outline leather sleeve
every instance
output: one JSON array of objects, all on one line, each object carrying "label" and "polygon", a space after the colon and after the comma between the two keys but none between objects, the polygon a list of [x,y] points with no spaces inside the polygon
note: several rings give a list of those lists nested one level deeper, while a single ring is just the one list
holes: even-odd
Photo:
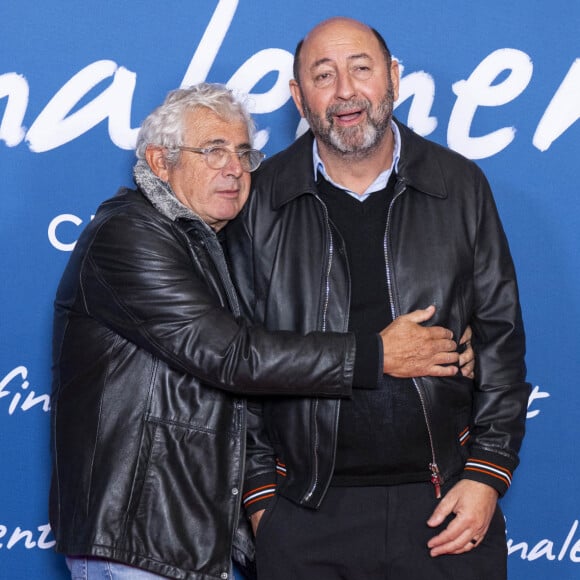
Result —
[{"label": "leather sleeve", "polygon": [[277,466],[275,454],[263,424],[263,405],[261,399],[248,400],[247,409],[247,418],[246,459],[244,489],[242,500],[247,517],[261,509],[268,509],[275,494],[277,485],[277,477],[276,472]]},{"label": "leather sleeve", "polygon": [[348,334],[312,333],[304,337],[288,332],[267,332],[261,327],[248,325],[240,319],[236,320],[229,310],[221,304],[211,285],[219,283],[209,279],[203,269],[207,264],[195,264],[196,255],[189,247],[186,238],[165,222],[138,214],[134,215],[114,215],[100,224],[84,256],[81,271],[81,297],[89,314],[105,326],[173,367],[215,386],[238,394],[283,394],[288,395],[349,396],[351,389],[355,350],[354,336]]},{"label": "leather sleeve", "polygon": [[525,352],[525,339],[516,276],[507,240],[488,184],[483,174],[479,174],[479,182],[476,188],[478,200],[478,217],[474,267],[474,314],[471,322],[473,329],[473,347],[476,354],[476,375],[470,448],[470,457],[465,466],[464,477],[491,484],[502,496],[511,483],[511,475],[518,463],[518,454],[525,431],[525,422],[530,386],[526,381]]}]

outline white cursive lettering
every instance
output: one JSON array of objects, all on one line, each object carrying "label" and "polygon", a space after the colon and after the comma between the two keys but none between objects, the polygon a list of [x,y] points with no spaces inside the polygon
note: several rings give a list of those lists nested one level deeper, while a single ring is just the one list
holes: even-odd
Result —
[{"label": "white cursive lettering", "polygon": [[578,527],[579,521],[575,519],[565,539],[561,544],[549,539],[543,539],[532,545],[527,542],[514,543],[514,539],[508,539],[507,543],[508,549],[508,555],[519,553],[522,560],[533,561],[542,558],[551,561],[557,560],[562,561],[568,556],[569,560],[575,563],[580,563],[580,538],[573,543]]},{"label": "white cursive lettering", "polygon": [[[511,101],[521,94],[530,82],[532,76],[533,66],[529,56],[521,51],[513,49],[501,49],[493,52],[478,65],[467,80],[462,80],[453,84],[452,89],[458,97],[451,114],[447,136],[448,143],[451,148],[473,159],[479,159],[495,155],[508,146],[515,136],[515,127],[505,127],[481,137],[471,137],[469,129],[479,106],[495,107],[503,105]],[[509,74],[500,84],[493,83],[504,70],[510,70]]]},{"label": "white cursive lettering", "polygon": [[550,393],[540,391],[540,387],[536,385],[533,389],[530,395],[528,400],[527,413],[527,419],[533,418],[539,415],[540,410],[534,410],[530,411],[530,408],[536,400],[542,399],[550,397]]},{"label": "white cursive lettering", "polygon": [[[37,537],[34,532],[17,527],[14,530],[8,537],[7,543],[0,543],[0,549],[5,548],[9,550],[13,548],[20,542],[24,541],[23,547],[29,550],[34,548],[45,549],[49,549],[53,547],[56,542],[48,539],[51,532],[51,528],[49,524],[45,524],[37,527],[37,531],[41,533]],[[5,525],[0,525],[0,539],[6,537],[8,533],[8,529]]]},{"label": "white cursive lettering", "polygon": [[[8,373],[0,382],[0,399],[11,396],[8,412],[10,416],[18,409],[22,411],[26,411],[38,405],[42,405],[43,411],[48,412],[50,409],[50,396],[47,394],[36,395],[35,391],[29,391],[23,399],[23,391],[27,391],[30,385],[29,381],[27,380],[28,372],[27,368],[23,366],[18,366]],[[9,387],[16,387],[12,390],[6,390]]]},{"label": "white cursive lettering", "polygon": [[[8,98],[0,126],[0,139],[12,148],[26,139],[31,151],[38,153],[49,151],[72,141],[107,119],[110,140],[121,149],[134,149],[138,129],[130,126],[132,103],[138,74],[110,60],[98,60],[84,67],[58,90],[26,131],[23,123],[28,104],[30,88],[25,77],[15,72],[0,74],[0,98]],[[485,57],[466,80],[460,80],[452,84],[452,89],[457,97],[447,125],[447,145],[473,159],[481,159],[495,155],[510,145],[516,133],[516,126],[501,127],[485,135],[473,136],[469,133],[479,107],[499,107],[517,99],[529,85],[534,69],[531,59],[525,52],[511,48],[500,48]],[[226,84],[231,88],[248,95],[249,108],[253,114],[266,114],[280,109],[290,98],[288,82],[292,74],[292,54],[280,48],[267,48],[261,50],[242,63]],[[548,105],[536,129],[532,144],[541,151],[545,151],[580,118],[580,59],[576,59]],[[231,26],[238,6],[239,0],[220,0],[186,69],[181,85],[186,86],[206,80]],[[424,136],[431,134],[439,124],[437,118],[431,114],[435,96],[435,80],[426,71],[417,71],[401,77],[398,105],[412,97],[407,122],[418,133]],[[92,100],[75,109],[97,85],[109,80],[109,84]],[[271,73],[274,81],[262,94],[251,91]],[[263,147],[269,139],[270,129],[266,128],[257,134],[256,146]],[[298,134],[305,128],[301,122]]]},{"label": "white cursive lettering", "polygon": [[566,76],[552,99],[538,125],[533,138],[533,144],[541,151],[546,151],[556,139],[562,135],[568,128],[580,118],[580,98],[577,97],[580,93],[580,58],[575,60]]}]

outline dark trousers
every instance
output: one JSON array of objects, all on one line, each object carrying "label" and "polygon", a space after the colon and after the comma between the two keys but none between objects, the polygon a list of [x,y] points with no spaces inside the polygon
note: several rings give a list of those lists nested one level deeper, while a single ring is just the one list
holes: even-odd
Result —
[{"label": "dark trousers", "polygon": [[507,576],[507,552],[504,517],[498,507],[484,541],[476,548],[464,554],[430,557],[427,545],[428,540],[444,528],[448,522],[438,529],[429,528],[425,523],[437,505],[432,485],[428,482],[382,487],[331,487],[319,511],[301,507],[281,496],[277,497],[271,509],[262,518],[256,537],[258,580],[505,580]]}]

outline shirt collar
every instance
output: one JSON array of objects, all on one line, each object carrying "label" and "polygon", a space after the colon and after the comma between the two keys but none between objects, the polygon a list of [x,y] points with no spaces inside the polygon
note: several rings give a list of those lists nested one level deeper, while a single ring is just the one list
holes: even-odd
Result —
[{"label": "shirt collar", "polygon": [[319,173],[329,182],[336,187],[346,192],[360,201],[364,201],[373,193],[381,190],[385,188],[393,171],[397,172],[401,149],[401,139],[399,129],[395,123],[391,120],[391,127],[394,138],[393,159],[391,167],[380,173],[365,191],[362,195],[360,195],[347,189],[343,186],[333,181],[327,173],[323,162],[320,157],[316,139],[313,140],[313,149],[312,153],[313,157],[314,176],[315,182]]}]

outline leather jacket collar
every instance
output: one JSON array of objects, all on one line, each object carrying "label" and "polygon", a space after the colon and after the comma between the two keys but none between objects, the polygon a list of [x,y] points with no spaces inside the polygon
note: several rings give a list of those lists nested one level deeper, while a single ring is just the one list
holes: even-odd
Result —
[{"label": "leather jacket collar", "polygon": [[[436,159],[428,152],[428,148],[433,146],[404,125],[394,118],[401,135],[401,157],[399,164],[397,178],[424,194],[440,198],[447,198],[447,187],[444,174]],[[305,193],[317,194],[317,190],[313,175],[312,146],[314,134],[309,130],[294,142],[290,147],[273,157],[270,161],[276,165],[277,173],[275,180],[285,184],[285,187],[274,187],[272,199],[273,209],[278,209],[286,203]],[[267,172],[271,162],[265,162],[259,172]],[[279,164],[277,160],[284,161]],[[297,171],[297,167],[303,168]]]}]

